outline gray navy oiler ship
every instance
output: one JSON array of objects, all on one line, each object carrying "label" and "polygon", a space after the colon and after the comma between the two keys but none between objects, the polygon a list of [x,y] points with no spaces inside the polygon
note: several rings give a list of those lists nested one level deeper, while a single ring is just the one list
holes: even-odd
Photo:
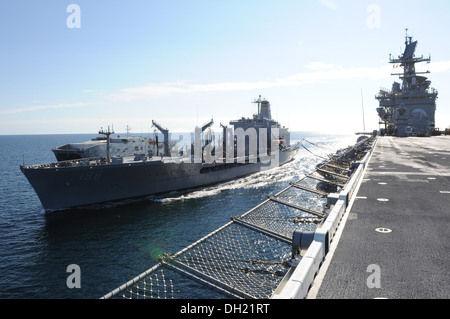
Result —
[{"label": "gray navy oiler ship", "polygon": [[137,153],[132,156],[119,156],[111,153],[111,134],[110,130],[98,132],[106,136],[106,157],[84,158],[30,166],[20,166],[21,170],[32,186],[46,211],[62,210],[102,203],[142,197],[174,191],[184,190],[207,186],[230,180],[282,165],[292,160],[298,151],[299,145],[290,146],[290,131],[271,118],[270,103],[260,97],[253,102],[258,104],[258,112],[251,118],[243,118],[230,122],[233,128],[220,124],[224,131],[216,146],[213,135],[204,133],[212,124],[213,120],[200,128],[196,128],[195,140],[185,152],[175,147],[170,147],[168,130],[153,121],[153,125],[163,133],[164,139],[162,153]]}]

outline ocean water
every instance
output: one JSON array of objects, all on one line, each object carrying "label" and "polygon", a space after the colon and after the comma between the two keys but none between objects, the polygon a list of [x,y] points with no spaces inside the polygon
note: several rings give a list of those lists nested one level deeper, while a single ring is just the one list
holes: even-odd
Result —
[{"label": "ocean water", "polygon": [[[281,167],[210,187],[182,192],[174,192],[160,196],[152,196],[140,201],[126,201],[112,205],[99,206],[94,209],[81,209],[50,213],[45,213],[33,189],[21,172],[19,166],[52,162],[56,161],[51,148],[70,142],[82,142],[96,136],[87,134],[65,135],[40,135],[0,136],[0,298],[32,299],[39,298],[49,299],[60,298],[99,298],[156,264],[158,256],[165,252],[175,253],[230,221],[230,217],[243,214],[266,199],[268,195],[275,194],[314,169],[324,156],[344,147],[355,144],[356,136],[331,136],[300,132],[292,132],[291,143],[305,139],[315,144],[304,143],[308,150],[302,148],[293,161]],[[69,288],[66,281],[73,271],[66,269],[74,263],[80,267],[81,288]]]}]

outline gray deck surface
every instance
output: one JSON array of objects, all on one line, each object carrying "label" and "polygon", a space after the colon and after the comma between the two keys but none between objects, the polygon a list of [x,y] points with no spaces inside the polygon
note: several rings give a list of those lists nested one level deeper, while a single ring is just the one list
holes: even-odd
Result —
[{"label": "gray deck surface", "polygon": [[[319,286],[316,282],[316,299],[351,298],[398,298],[402,299],[425,298],[450,298],[450,136],[439,136],[427,138],[414,137],[410,138],[379,137],[362,182],[345,223],[342,234],[323,279]],[[377,232],[376,228],[388,228],[391,232]]]}]

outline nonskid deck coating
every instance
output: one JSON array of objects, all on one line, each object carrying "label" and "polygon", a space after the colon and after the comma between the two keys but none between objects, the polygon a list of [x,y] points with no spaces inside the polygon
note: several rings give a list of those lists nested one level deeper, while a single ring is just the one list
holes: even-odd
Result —
[{"label": "nonskid deck coating", "polygon": [[346,221],[344,229],[325,274],[321,274],[322,282],[314,282],[315,298],[319,299],[346,298],[398,298],[402,299],[423,298],[450,298],[450,136],[439,136],[428,138],[410,138],[380,137],[378,141]]}]

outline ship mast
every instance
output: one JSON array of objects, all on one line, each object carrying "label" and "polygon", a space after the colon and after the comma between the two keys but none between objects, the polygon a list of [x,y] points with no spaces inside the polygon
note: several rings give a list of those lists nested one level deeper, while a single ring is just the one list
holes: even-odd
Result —
[{"label": "ship mast", "polygon": [[[169,148],[169,130],[167,129],[162,128],[159,124],[152,120],[152,126],[154,126],[160,130],[164,137],[164,156],[168,156],[170,155]],[[158,150],[158,145],[156,145],[157,147]]]},{"label": "ship mast", "polygon": [[261,107],[260,109],[261,105],[261,95],[259,95],[259,98],[254,100],[252,103],[257,103],[258,105],[258,117],[261,113]]},{"label": "ship mast", "polygon": [[225,163],[227,148],[227,141],[228,137],[227,132],[227,126],[220,123],[220,127],[221,126],[223,131],[222,136],[222,151],[224,161]]},{"label": "ship mast", "polygon": [[408,79],[410,79],[418,74],[425,74],[430,73],[430,71],[420,72],[416,72],[415,67],[415,63],[425,62],[429,63],[431,61],[431,57],[427,58],[424,58],[423,55],[421,57],[417,57],[416,58],[414,54],[417,46],[417,41],[412,42],[412,37],[407,34],[408,29],[404,29],[406,30],[405,41],[405,50],[403,54],[397,58],[392,58],[391,54],[389,63],[394,64],[400,64],[401,67],[403,67],[403,73],[392,73],[391,75],[403,76],[403,83],[405,88],[407,87]]},{"label": "ship mast", "polygon": [[[205,133],[204,138],[204,144],[202,147],[203,150],[207,145],[213,141],[213,133],[212,135],[210,130],[209,132]],[[201,131],[202,133],[204,132],[214,124],[214,122],[212,118],[210,121],[206,123],[201,127]],[[203,156],[203,151],[202,152],[202,158]]]},{"label": "ship mast", "polygon": [[115,133],[112,131],[110,131],[110,127],[108,125],[108,130],[106,131],[103,130],[103,128],[98,132],[99,134],[106,135],[107,139],[107,149],[106,147],[107,155],[107,163],[110,163],[111,156],[110,145],[110,135]]}]

